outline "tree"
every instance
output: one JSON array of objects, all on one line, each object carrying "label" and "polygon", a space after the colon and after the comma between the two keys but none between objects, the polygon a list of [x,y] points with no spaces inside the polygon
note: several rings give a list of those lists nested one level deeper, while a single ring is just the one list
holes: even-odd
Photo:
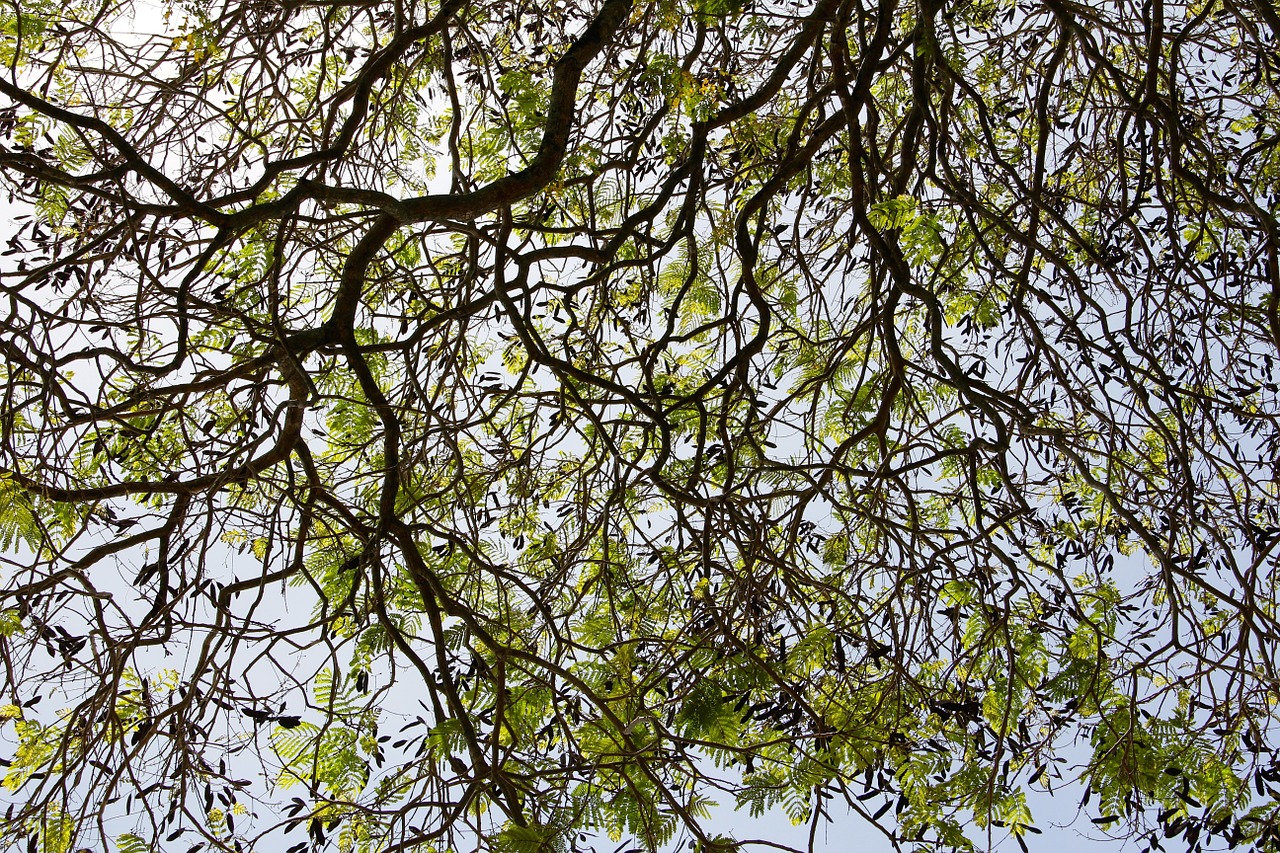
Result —
[{"label": "tree", "polygon": [[12,205],[5,256],[0,528],[4,548],[5,842],[44,851],[258,849],[579,851],[603,834],[648,850],[740,846],[706,820],[713,802],[808,822],[868,820],[905,848],[967,849],[1034,838],[1036,797],[1066,785],[1099,831],[1182,847],[1279,846],[1276,754],[1280,282],[1280,20],[1268,0],[1078,4],[1069,0],[596,0],[572,5],[505,0],[174,3],[155,10],[130,0],[19,0],[0,9],[0,171]]}]

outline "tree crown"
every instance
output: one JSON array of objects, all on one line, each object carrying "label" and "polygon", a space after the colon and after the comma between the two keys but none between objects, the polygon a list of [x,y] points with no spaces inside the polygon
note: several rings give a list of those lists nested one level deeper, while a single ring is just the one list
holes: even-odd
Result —
[{"label": "tree crown", "polygon": [[0,648],[5,660],[3,841],[43,850],[263,849],[580,851],[601,834],[648,850],[744,846],[707,821],[713,802],[808,822],[865,819],[902,847],[967,849],[1036,835],[1035,795],[1072,782],[1098,832],[1275,849],[1276,716],[1279,271],[1278,18],[1269,2],[1200,2],[679,0],[175,3],[153,11],[132,0],[21,1],[0,9],[0,175],[13,205],[3,269],[5,388],[0,405]]}]

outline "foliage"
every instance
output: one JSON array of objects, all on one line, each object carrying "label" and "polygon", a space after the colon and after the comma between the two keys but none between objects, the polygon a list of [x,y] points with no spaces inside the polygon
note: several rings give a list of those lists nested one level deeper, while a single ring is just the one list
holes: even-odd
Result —
[{"label": "foliage", "polygon": [[4,393],[0,401],[0,655],[4,660],[0,844],[38,850],[496,851],[576,853],[601,841],[637,850],[737,850],[715,810],[878,825],[899,848],[951,850],[1034,842],[1047,796],[1083,797],[1079,826],[1156,846],[1280,848],[1277,581],[1280,576],[1280,220],[1280,20],[1270,2],[685,0],[136,3],[132,0],[17,1],[0,8],[0,176],[11,203],[2,258]]}]

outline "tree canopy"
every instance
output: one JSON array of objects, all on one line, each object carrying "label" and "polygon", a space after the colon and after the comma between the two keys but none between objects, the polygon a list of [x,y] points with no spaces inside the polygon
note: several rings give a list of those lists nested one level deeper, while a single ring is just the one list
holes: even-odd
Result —
[{"label": "tree canopy", "polygon": [[1280,17],[1268,0],[582,0],[214,0],[11,0],[0,8],[0,178],[11,205],[3,233],[0,437],[2,844],[34,850],[544,851],[769,849],[777,840],[734,838],[712,804],[812,825],[878,827],[904,850],[1035,845],[1038,802],[1064,789],[1086,829],[1179,849],[1280,848],[1277,581],[1280,571],[1280,264]]}]

